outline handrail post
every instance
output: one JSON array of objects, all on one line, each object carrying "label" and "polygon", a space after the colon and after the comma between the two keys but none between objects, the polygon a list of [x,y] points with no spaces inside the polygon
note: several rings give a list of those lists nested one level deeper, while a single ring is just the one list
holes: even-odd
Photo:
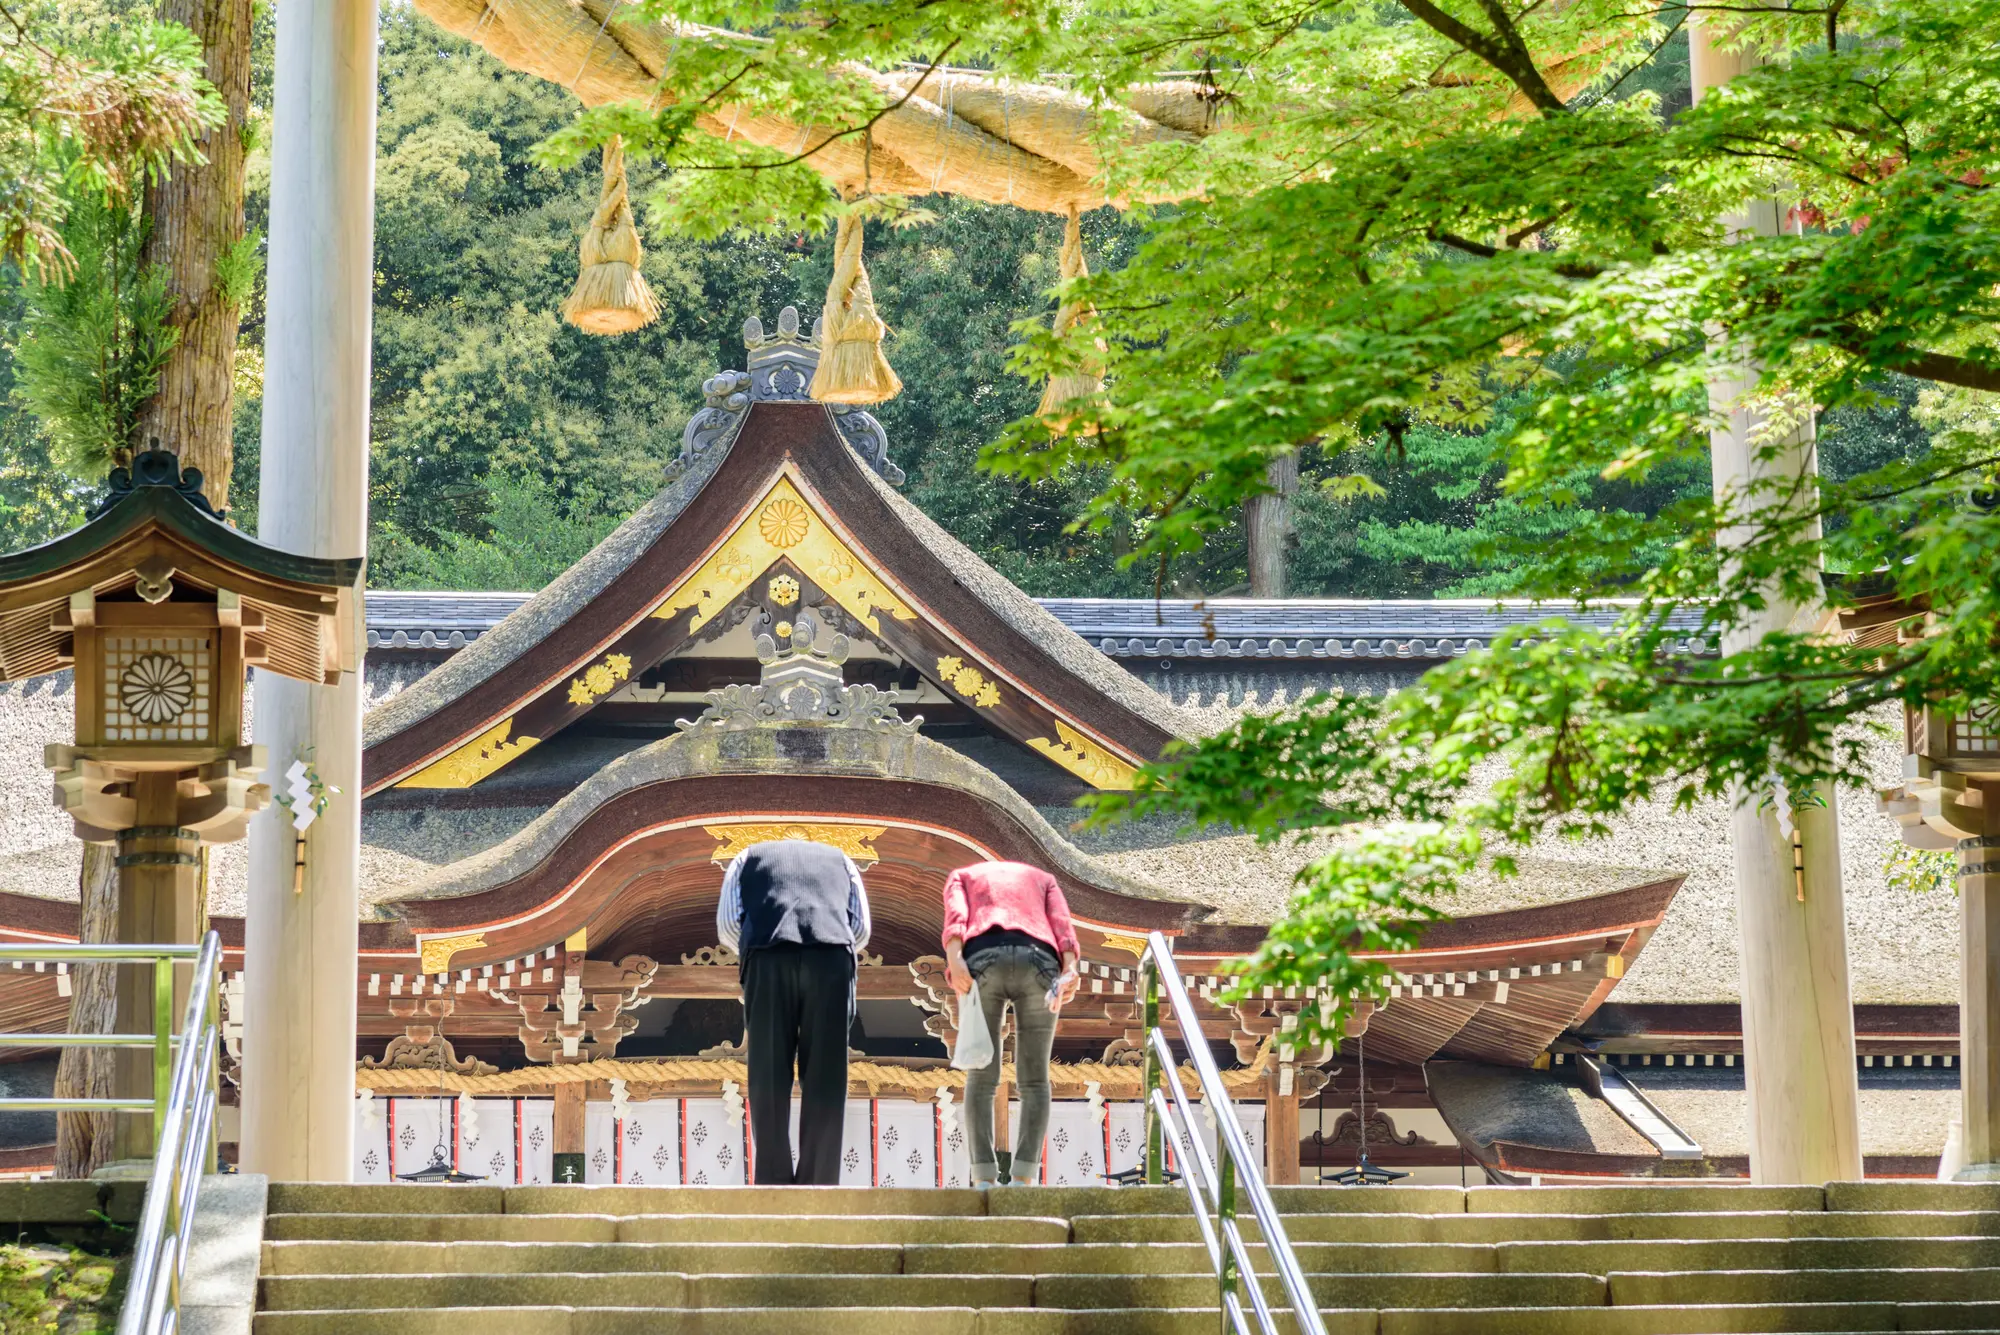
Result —
[{"label": "handrail post", "polygon": [[[1218,1234],[1226,1236],[1228,1226],[1235,1218],[1236,1163],[1234,1157],[1222,1143],[1222,1137],[1218,1133],[1218,1190],[1217,1194]],[[1234,1250],[1224,1246],[1219,1276],[1219,1300],[1223,1315],[1223,1335],[1229,1332],[1229,1303],[1238,1286],[1238,1271]]]},{"label": "handrail post", "polygon": [[[212,1092],[219,1098],[219,1070],[222,1056],[221,1041],[220,996],[222,982],[220,957],[211,979],[205,1021],[216,1037],[216,1048],[202,1076],[204,1088]],[[219,1133],[215,1118],[211,1117],[208,1126],[203,1154],[203,1172],[212,1174],[219,1170]]]},{"label": "handrail post", "polygon": [[153,1084],[154,1112],[152,1130],[154,1153],[159,1153],[165,1124],[167,1104],[170,1096],[171,1044],[173,1029],[173,959],[163,955],[154,959],[154,1021]]},{"label": "handrail post", "polygon": [[1163,1182],[1163,1129],[1152,1095],[1160,1088],[1161,1070],[1151,1039],[1153,1032],[1159,1028],[1159,967],[1149,950],[1142,963],[1143,1023],[1146,1033],[1144,1053],[1142,1098],[1146,1109],[1145,1134],[1145,1182],[1157,1186]]}]

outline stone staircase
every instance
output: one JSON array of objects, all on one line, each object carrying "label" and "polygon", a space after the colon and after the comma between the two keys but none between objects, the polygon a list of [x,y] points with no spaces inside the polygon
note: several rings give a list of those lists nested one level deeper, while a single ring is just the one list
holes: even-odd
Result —
[{"label": "stone staircase", "polygon": [[[748,1335],[1211,1335],[1217,1328],[1215,1281],[1179,1187],[974,1190],[271,1185],[262,1256],[256,1335],[591,1335],[640,1331]],[[1813,1188],[1653,1185],[1588,1188],[1278,1188],[1274,1193],[1331,1335],[1680,1335],[1687,1332],[2000,1331],[2000,1185],[1853,1184]]]}]

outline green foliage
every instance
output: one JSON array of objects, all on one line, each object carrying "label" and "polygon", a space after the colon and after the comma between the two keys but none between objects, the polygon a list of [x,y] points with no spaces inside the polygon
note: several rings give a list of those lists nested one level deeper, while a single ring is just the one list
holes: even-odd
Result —
[{"label": "green foliage", "polygon": [[97,479],[140,444],[133,439],[140,411],[157,388],[160,374],[179,334],[169,323],[171,304],[164,272],[140,262],[146,228],[133,202],[86,194],[73,205],[60,230],[71,264],[64,280],[29,278],[19,340],[11,348],[17,401],[44,424],[56,463],[73,478]]},{"label": "green foliage", "polygon": [[1899,841],[1892,845],[1884,861],[1885,878],[1890,886],[1913,893],[1957,892],[1958,858],[1952,850],[1917,849]]},{"label": "green foliage", "polygon": [[[687,29],[651,132],[629,108],[587,121],[567,149],[614,121],[670,168],[679,206],[709,199],[732,221],[813,225],[831,196],[773,153],[718,146],[693,132],[692,108],[713,97],[849,136],[884,109],[845,61],[885,68],[941,60],[1076,89],[1114,119],[1120,89],[1198,67],[1222,126],[1198,142],[1095,143],[1114,191],[1182,203],[1147,213],[1139,246],[1064,292],[1097,308],[1096,324],[1068,337],[1023,319],[1011,366],[1031,382],[1077,361],[1084,339],[1105,339],[1108,389],[1091,434],[1057,440],[1024,416],[982,455],[999,476],[1032,485],[1087,481],[1086,529],[1127,536],[1132,566],[1158,572],[1226,541],[1273,458],[1306,448],[1309,479],[1370,473],[1385,497],[1306,495],[1299,530],[1310,580],[1387,593],[1522,593],[1552,600],[1550,621],[1434,670],[1365,726],[1330,727],[1316,710],[1247,726],[1164,761],[1129,806],[1235,820],[1261,802],[1285,820],[1355,818],[1349,786],[1403,796],[1380,756],[1459,793],[1431,848],[1336,858],[1309,874],[1246,983],[1292,981],[1294,967],[1344,975],[1355,924],[1404,891],[1441,890],[1458,867],[1554,832],[1587,837],[1645,798],[1771,801],[1870,778],[1856,727],[1879,704],[1990,696],[2000,632],[2000,523],[1966,498],[2000,492],[2000,339],[2000,64],[2000,0],[1897,0],[1710,14],[1767,62],[1689,106],[1675,96],[1688,9],[1606,1],[1285,6],[1250,0],[954,7],[909,0],[826,0],[810,10],[713,2],[674,5],[682,21],[750,26],[754,40]],[[1821,571],[1871,572],[1882,591],[1930,599],[1933,634],[1885,649],[1856,646],[1790,610],[1851,599],[1855,582],[1822,588]],[[1758,480],[1708,487],[1708,434],[1725,426],[1709,392],[1745,369]],[[1819,488],[1797,486],[1787,436],[1818,410],[1828,464]],[[1580,627],[1553,615],[1563,602],[1609,590],[1633,599],[1615,628]],[[1503,775],[1474,794],[1472,773]]]},{"label": "green foliage", "polygon": [[115,1330],[124,1275],[115,1260],[64,1247],[18,1243],[0,1245],[0,1335],[88,1335]]},{"label": "green foliage", "polygon": [[0,44],[0,178],[9,184],[0,194],[0,256],[45,280],[60,280],[70,272],[73,259],[62,229],[72,207],[82,197],[129,199],[173,162],[193,158],[200,135],[223,119],[220,99],[200,76],[203,65],[199,45],[184,27],[150,22],[143,14],[111,14],[103,4],[30,4],[21,15],[9,11]]},{"label": "green foliage", "polygon": [[491,537],[476,537],[461,533],[445,534],[442,546],[432,547],[410,541],[391,526],[379,526],[374,537],[374,559],[391,569],[400,588],[513,591],[538,589],[559,576],[609,534],[616,520],[598,513],[575,514],[547,486],[532,476],[489,475],[486,486],[491,506],[484,523]]}]

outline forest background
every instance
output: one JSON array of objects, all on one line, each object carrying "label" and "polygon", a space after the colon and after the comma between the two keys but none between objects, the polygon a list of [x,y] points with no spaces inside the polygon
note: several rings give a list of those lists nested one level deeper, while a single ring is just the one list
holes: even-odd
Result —
[{"label": "forest background", "polygon": [[[742,363],[741,322],[791,304],[815,314],[831,268],[831,235],[734,235],[706,242],[647,227],[645,273],[664,310],[658,324],[612,339],[575,331],[556,312],[576,273],[576,240],[598,196],[594,162],[560,170],[538,163],[530,149],[574,120],[577,103],[559,88],[507,69],[391,0],[382,11],[378,147],[370,559],[372,587],[521,590],[545,585],[654,493],[707,376]],[[1101,533],[1071,531],[1101,479],[1080,475],[1027,483],[980,472],[979,450],[1035,407],[1041,387],[1005,370],[1015,320],[1049,313],[1061,221],[1049,216],[944,197],[927,201],[935,220],[909,229],[871,228],[867,258],[904,394],[877,408],[912,500],[1031,595],[1149,596],[1155,588],[1152,566],[1121,567],[1132,524]],[[1419,424],[1391,460],[1379,438],[1336,450],[1307,447],[1291,512],[1288,593],[1368,598],[1503,595],[1525,555],[1578,530],[1594,510],[1654,515],[1676,499],[1709,491],[1705,469],[1684,463],[1659,470],[1637,486],[1580,474],[1563,495],[1507,496],[1487,438],[1529,405],[1503,399],[1482,435]],[[46,539],[80,522],[97,480],[67,468],[17,382],[17,350],[33,332],[24,277],[12,264],[0,269],[0,551]],[[1873,408],[1835,410],[1820,423],[1823,472],[1835,480],[1924,452],[1929,437],[1911,415],[1915,384],[1890,377]],[[254,533],[259,459],[262,275],[253,265],[237,361],[232,517]],[[1168,571],[1169,593],[1218,596],[1246,593],[1247,537],[1240,523]],[[1093,269],[1117,269],[1141,239],[1141,223],[1107,209],[1084,217],[1085,246]],[[1687,104],[1685,37],[1670,43],[1632,89],[1657,91],[1668,116]],[[255,13],[252,126],[268,127],[274,21],[263,3]],[[248,166],[247,213],[256,238],[268,207],[269,135],[255,134]],[[1385,487],[1380,496],[1342,497],[1319,485],[1365,466]],[[96,0],[98,22],[137,22],[144,5]],[[645,197],[649,167],[634,163],[634,198]]]}]

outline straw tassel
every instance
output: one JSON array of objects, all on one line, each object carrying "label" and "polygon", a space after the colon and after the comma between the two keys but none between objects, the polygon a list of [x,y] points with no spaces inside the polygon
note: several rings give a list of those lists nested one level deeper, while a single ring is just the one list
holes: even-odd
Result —
[{"label": "straw tassel", "polygon": [[863,223],[855,213],[841,215],[836,228],[834,268],[824,307],[821,332],[822,352],[809,392],[815,401],[866,405],[885,401],[899,394],[903,384],[887,362],[880,345],[887,328],[876,312],[869,280],[862,258]]},{"label": "straw tassel", "polygon": [[[1097,428],[1095,421],[1078,419],[1079,401],[1096,400],[1104,388],[1101,372],[1105,347],[1102,339],[1093,338],[1092,349],[1080,367],[1051,376],[1036,414],[1057,434],[1095,435]],[[1065,283],[1088,276],[1083,251],[1078,207],[1070,204],[1059,262],[1061,280]],[[1094,311],[1081,301],[1065,301],[1056,315],[1055,332],[1060,336],[1094,318]]]},{"label": "straw tassel", "polygon": [[561,307],[564,318],[586,333],[609,335],[634,331],[659,319],[660,309],[640,271],[643,253],[629,202],[622,139],[613,136],[602,149],[603,181],[600,201],[580,243],[580,272],[574,288]]}]

